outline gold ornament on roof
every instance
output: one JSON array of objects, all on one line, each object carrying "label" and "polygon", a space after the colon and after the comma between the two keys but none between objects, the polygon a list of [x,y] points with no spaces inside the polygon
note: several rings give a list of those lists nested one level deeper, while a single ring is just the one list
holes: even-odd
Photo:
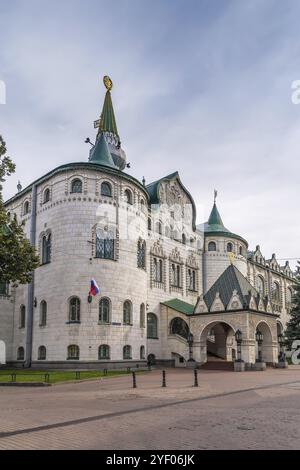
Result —
[{"label": "gold ornament on roof", "polygon": [[107,90],[110,91],[112,89],[113,85],[113,83],[109,76],[104,76],[103,78],[103,82]]}]

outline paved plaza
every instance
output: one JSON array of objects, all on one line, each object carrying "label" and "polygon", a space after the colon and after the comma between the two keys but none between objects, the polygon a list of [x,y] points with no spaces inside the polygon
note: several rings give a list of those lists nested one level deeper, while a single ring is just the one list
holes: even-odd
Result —
[{"label": "paved plaza", "polygon": [[161,370],[155,370],[137,376],[137,388],[133,389],[130,375],[78,383],[71,383],[40,388],[16,387],[0,387],[0,449],[140,449],[161,450],[176,449],[180,450],[197,449],[300,449],[300,367],[294,366],[286,370],[269,369],[264,372],[252,372],[238,373],[223,371],[198,371],[199,387],[193,387],[193,371],[184,369],[167,369],[167,388],[161,388]]}]

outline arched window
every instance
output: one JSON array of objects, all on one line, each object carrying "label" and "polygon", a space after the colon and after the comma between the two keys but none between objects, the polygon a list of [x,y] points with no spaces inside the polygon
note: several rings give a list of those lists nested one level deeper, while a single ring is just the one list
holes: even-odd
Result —
[{"label": "arched window", "polygon": [[123,305],[123,323],[126,324],[131,325],[132,323],[132,303],[128,300],[126,300]]},{"label": "arched window", "polygon": [[29,212],[29,201],[25,201],[23,208],[23,215],[27,215]]},{"label": "arched window", "polygon": [[140,268],[145,269],[146,263],[146,242],[142,240],[138,240],[137,249],[137,266]]},{"label": "arched window", "polygon": [[145,326],[145,305],[143,302],[140,306],[140,328],[144,328]]},{"label": "arched window", "polygon": [[264,297],[265,293],[264,279],[260,276],[257,276],[256,285],[258,291],[261,297]]},{"label": "arched window", "polygon": [[43,300],[42,300],[40,304],[40,326],[46,326],[47,322],[47,302]]},{"label": "arched window", "polygon": [[101,185],[101,195],[104,196],[108,197],[112,197],[112,190],[111,185],[107,182],[103,182]]},{"label": "arched window", "polygon": [[128,359],[131,359],[132,357],[132,349],[130,345],[125,345],[123,348],[123,358],[124,360]]},{"label": "arched window", "polygon": [[79,360],[80,355],[80,351],[78,345],[69,345],[67,349],[67,359],[70,360]]},{"label": "arched window", "polygon": [[77,297],[72,297],[69,301],[69,322],[73,322],[78,323],[80,322],[80,299]]},{"label": "arched window", "polygon": [[148,230],[151,231],[152,229],[152,222],[151,217],[148,217]]},{"label": "arched window", "polygon": [[243,253],[243,247],[241,246],[239,246],[239,255],[241,255],[242,257]]},{"label": "arched window", "polygon": [[157,318],[157,316],[153,313],[148,313],[147,318],[147,338],[153,339],[157,339],[158,337]]},{"label": "arched window", "polygon": [[227,252],[233,252],[233,245],[230,241],[228,244],[227,242]]},{"label": "arched window", "polygon": [[192,291],[195,291],[196,289],[196,274],[195,270],[189,269],[188,270],[188,289]]},{"label": "arched window", "polygon": [[179,287],[180,287],[181,281],[180,271],[180,267],[178,264],[176,267],[176,286]]},{"label": "arched window", "polygon": [[162,232],[162,223],[159,219],[159,221],[156,221],[155,225],[155,229],[156,233],[160,234],[161,236]]},{"label": "arched window", "polygon": [[186,235],[184,234],[182,234],[182,244],[184,244],[185,246],[186,242]]},{"label": "arched window", "polygon": [[133,200],[132,193],[129,189],[126,189],[124,193],[125,200],[127,204],[131,204],[131,205],[133,204]]},{"label": "arched window", "polygon": [[278,283],[274,281],[272,285],[271,297],[273,302],[280,302],[280,287]]},{"label": "arched window", "polygon": [[99,322],[102,323],[109,323],[110,321],[110,302],[108,298],[101,298],[99,302]]},{"label": "arched window", "polygon": [[40,346],[38,349],[38,360],[46,360],[46,347],[44,346]]},{"label": "arched window", "polygon": [[217,250],[216,245],[216,243],[212,241],[210,243],[209,241],[208,247],[208,251],[215,251]]},{"label": "arched window", "polygon": [[17,360],[24,360],[25,356],[25,352],[23,347],[19,347],[17,350]]},{"label": "arched window", "polygon": [[288,287],[286,293],[286,301],[289,306],[292,302],[292,298],[293,296],[291,288]]},{"label": "arched window", "polygon": [[80,179],[76,178],[71,183],[71,193],[82,193],[82,181]]},{"label": "arched window", "polygon": [[140,348],[140,359],[145,359],[145,346],[142,345]]},{"label": "arched window", "polygon": [[46,188],[43,195],[43,202],[44,204],[50,201],[50,189],[48,188]]},{"label": "arched window", "polygon": [[170,333],[172,334],[176,334],[186,339],[188,338],[189,332],[189,328],[187,323],[182,319],[178,317],[177,317],[173,319],[170,324]]},{"label": "arched window", "polygon": [[98,351],[98,359],[101,360],[106,360],[110,359],[110,347],[108,345],[104,344],[103,344],[99,346]]},{"label": "arched window", "polygon": [[100,229],[98,229],[96,235],[96,258],[107,259],[114,259],[114,234],[112,230],[107,230],[107,231]]},{"label": "arched window", "polygon": [[51,238],[51,234],[49,234],[42,237],[42,264],[46,264],[51,262],[51,245],[52,241]]},{"label": "arched window", "polygon": [[141,199],[140,202],[140,210],[143,212],[145,212],[145,203],[144,199]]},{"label": "arched window", "polygon": [[25,305],[21,305],[20,308],[20,323],[19,321],[20,328],[25,328],[26,318],[26,309]]}]

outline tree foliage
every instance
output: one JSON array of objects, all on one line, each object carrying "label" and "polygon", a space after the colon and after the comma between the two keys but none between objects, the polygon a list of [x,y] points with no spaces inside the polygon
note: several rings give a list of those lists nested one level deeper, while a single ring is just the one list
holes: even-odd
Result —
[{"label": "tree foliage", "polygon": [[9,156],[6,155],[7,151],[6,144],[0,134],[0,282],[10,282],[14,284],[25,284],[31,281],[33,271],[39,264],[39,260],[34,247],[32,247],[24,232],[24,223],[19,223],[16,216],[9,218],[3,202],[2,190],[3,188],[2,184],[7,179],[5,178],[15,172],[15,165]]},{"label": "tree foliage", "polygon": [[294,340],[300,340],[300,262],[298,262],[298,272],[294,286],[294,293],[292,299],[292,306],[290,314],[290,319],[287,324],[286,330],[285,332],[286,344],[290,349]]}]

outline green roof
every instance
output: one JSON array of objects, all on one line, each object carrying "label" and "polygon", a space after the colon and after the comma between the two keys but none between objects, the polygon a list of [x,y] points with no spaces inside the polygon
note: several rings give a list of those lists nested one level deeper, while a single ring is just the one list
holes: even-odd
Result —
[{"label": "green roof", "polygon": [[195,306],[176,298],[173,299],[169,300],[170,301],[161,302],[161,304],[173,309],[179,312],[184,314],[189,315],[193,314]]},{"label": "green roof", "polygon": [[117,168],[113,160],[110,152],[103,132],[102,132],[98,138],[91,152],[91,156],[89,161],[92,163],[100,164],[105,166],[113,168]]},{"label": "green roof", "polygon": [[221,275],[204,296],[203,298],[209,310],[214,302],[217,292],[219,293],[222,302],[225,308],[226,308],[229,303],[232,296],[234,290],[236,290],[239,296],[242,303],[245,308],[249,306],[250,296],[251,298],[250,292],[257,300],[259,296],[258,292],[243,275],[235,266],[231,264]]},{"label": "green roof", "polygon": [[115,118],[111,95],[109,89],[106,93],[103,107],[102,112],[100,119],[100,123],[99,128],[98,135],[102,132],[109,132],[114,134],[118,137],[119,137]]}]

